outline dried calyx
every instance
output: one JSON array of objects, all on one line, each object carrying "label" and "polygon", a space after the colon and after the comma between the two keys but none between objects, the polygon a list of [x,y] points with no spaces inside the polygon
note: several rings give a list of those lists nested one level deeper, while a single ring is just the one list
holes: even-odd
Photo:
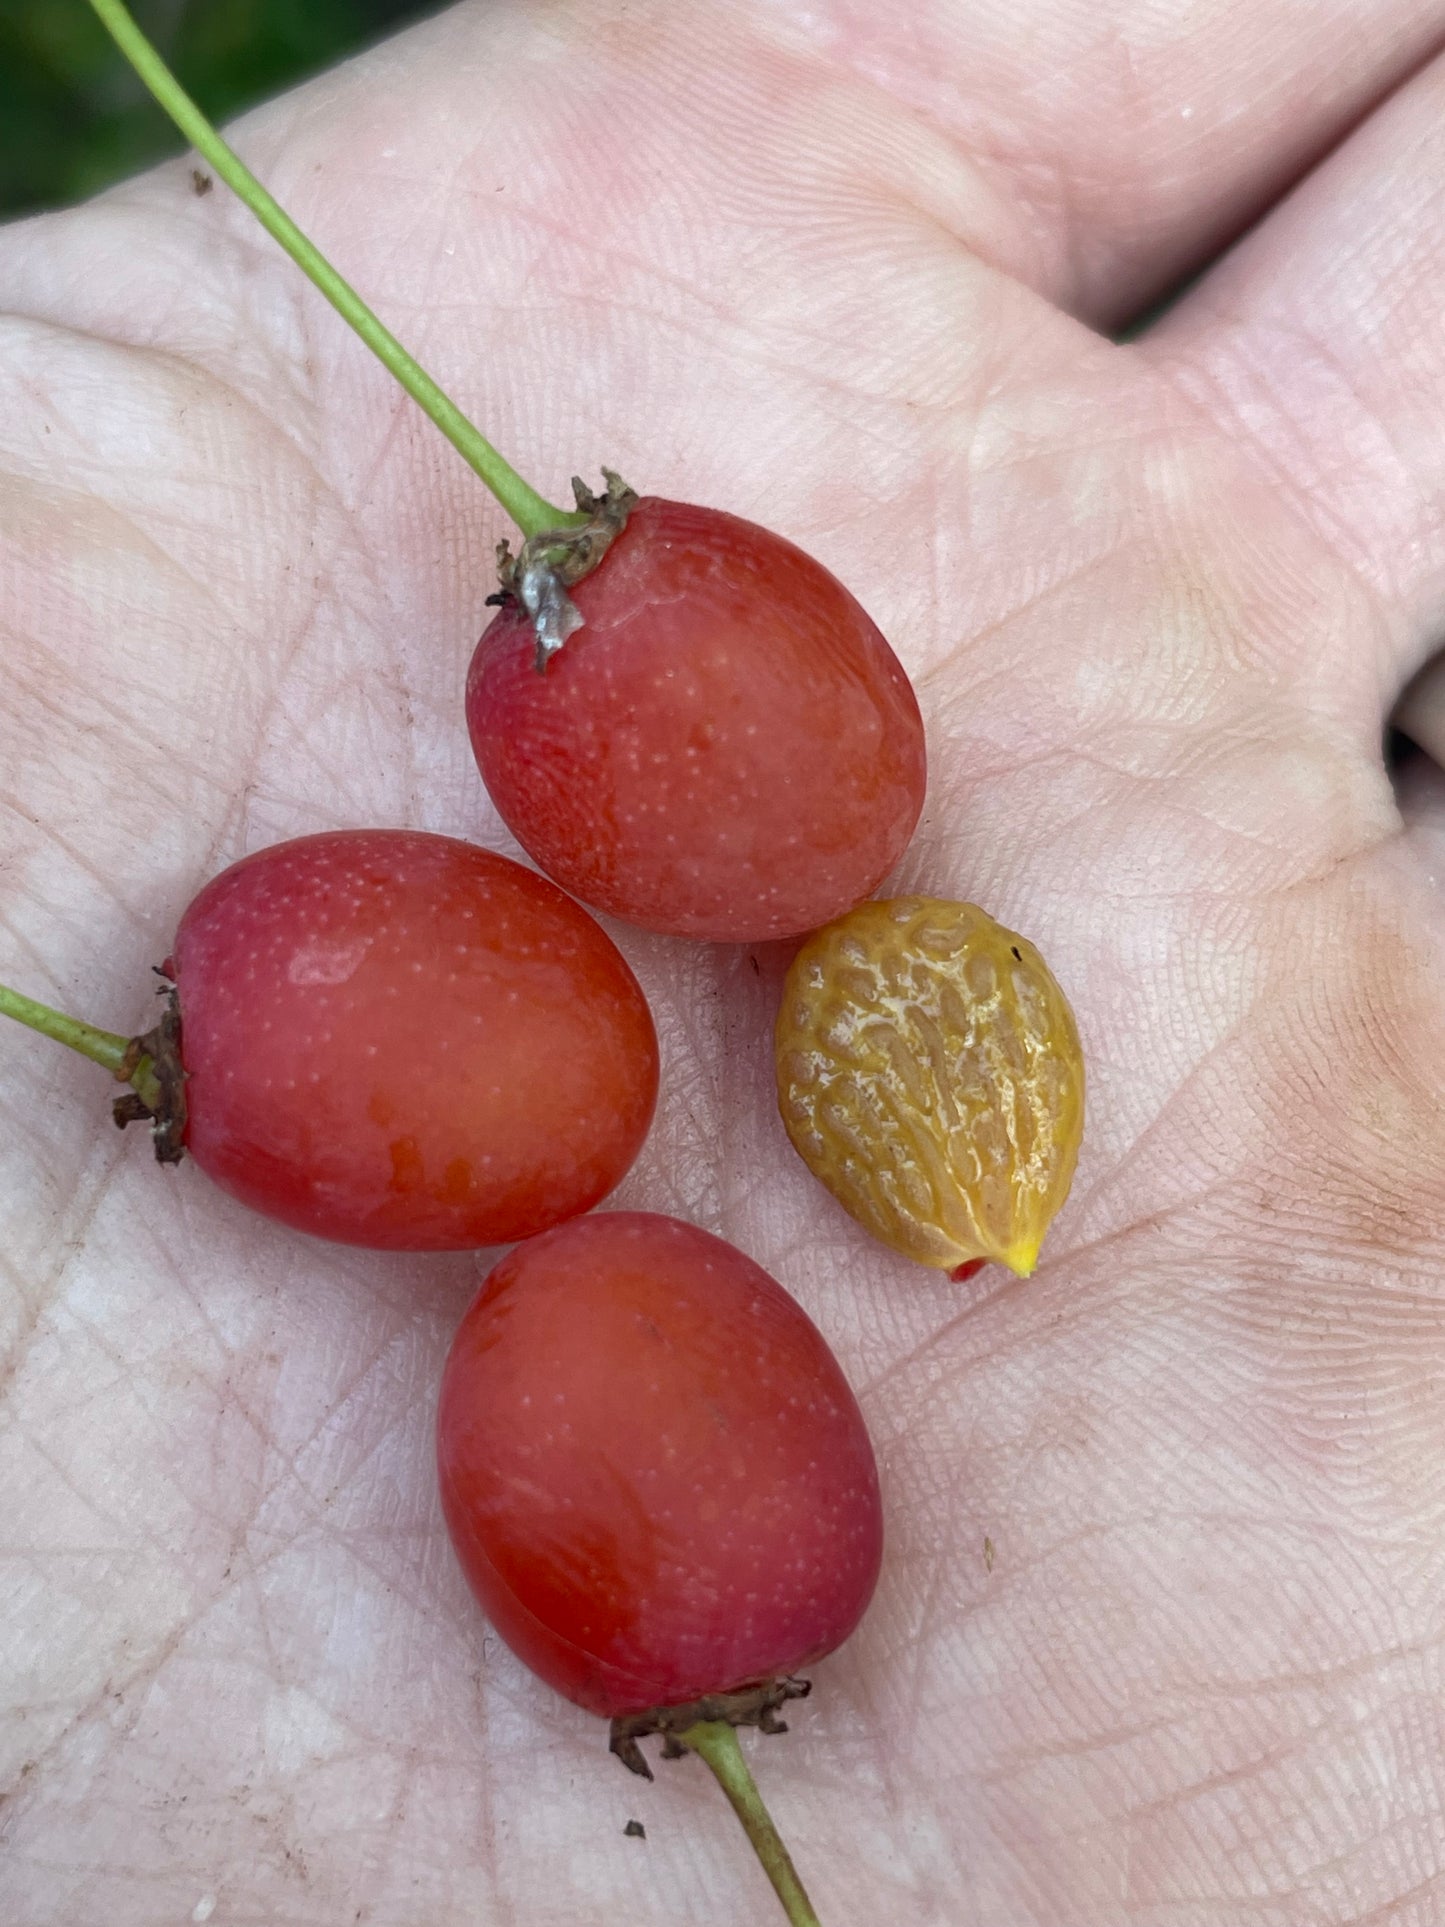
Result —
[{"label": "dried calyx", "polygon": [[102,1068],[130,1090],[113,1102],[113,1118],[119,1127],[143,1120],[150,1123],[157,1162],[176,1165],[183,1158],[188,1116],[185,1070],[181,1058],[181,1020],[176,990],[165,970],[158,970],[166,1000],[165,1013],[151,1030],[134,1036],[108,1031],[46,1005],[10,987],[0,983],[0,1017],[6,1017],[69,1048]]},{"label": "dried calyx", "polygon": [[587,519],[577,524],[544,531],[528,537],[514,557],[507,539],[498,544],[497,557],[501,591],[486,599],[489,604],[519,603],[527,614],[536,637],[536,668],[540,674],[584,619],[567,591],[597,567],[624,526],[638,496],[615,471],[603,468],[606,491],[599,498],[576,476],[571,480],[579,514]]},{"label": "dried calyx", "polygon": [[787,1733],[787,1724],[778,1717],[778,1708],[790,1701],[805,1698],[811,1693],[811,1681],[797,1678],[782,1678],[731,1693],[705,1696],[695,1701],[616,1717],[611,1722],[609,1748],[631,1771],[650,1780],[654,1777],[637,1741],[654,1733],[663,1735],[662,1758],[679,1759],[689,1751],[683,1736],[704,1723],[721,1723],[731,1727],[754,1726],[767,1735]]},{"label": "dried calyx", "polygon": [[113,1102],[112,1113],[116,1125],[122,1129],[133,1122],[150,1121],[156,1161],[166,1165],[182,1162],[187,1115],[186,1076],[181,1057],[181,1021],[177,992],[167,984],[165,1013],[151,1030],[128,1040],[126,1051],[112,1075],[133,1087]]}]

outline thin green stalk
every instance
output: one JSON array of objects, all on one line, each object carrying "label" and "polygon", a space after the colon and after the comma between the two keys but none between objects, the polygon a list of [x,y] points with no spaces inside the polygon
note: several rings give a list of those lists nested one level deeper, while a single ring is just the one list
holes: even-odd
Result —
[{"label": "thin green stalk", "polygon": [[215,130],[180,85],[119,0],[90,0],[91,6],[148,89],[200,155],[233,190],[472,467],[526,537],[578,523],[585,518],[549,504],[521,478],[399,342],[309,240]]},{"label": "thin green stalk", "polygon": [[764,1805],[740,1746],[736,1729],[727,1721],[702,1721],[675,1736],[704,1760],[725,1792],[793,1927],[821,1927],[776,1826]]},{"label": "thin green stalk", "polygon": [[39,1033],[63,1044],[106,1069],[114,1076],[120,1077],[131,1040],[70,1017],[0,984],[0,1014],[10,1017]]},{"label": "thin green stalk", "polygon": [[133,1056],[133,1039],[97,1027],[61,1013],[6,986],[0,984],[0,1013],[67,1047],[107,1070],[117,1081],[129,1083],[145,1103],[153,1105],[159,1101],[159,1088],[154,1077],[152,1059],[147,1055]]}]

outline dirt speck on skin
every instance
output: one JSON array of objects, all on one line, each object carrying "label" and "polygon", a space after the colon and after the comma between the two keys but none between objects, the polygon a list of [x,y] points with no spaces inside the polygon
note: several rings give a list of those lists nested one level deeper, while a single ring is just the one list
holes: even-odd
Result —
[{"label": "dirt speck on skin", "polygon": [[983,1542],[983,1561],[986,1572],[992,1572],[995,1560],[995,1549],[991,1536],[985,1535]]},{"label": "dirt speck on skin", "polygon": [[635,1819],[629,1819],[623,1830],[624,1836],[629,1838],[646,1839],[646,1832],[644,1824]]}]

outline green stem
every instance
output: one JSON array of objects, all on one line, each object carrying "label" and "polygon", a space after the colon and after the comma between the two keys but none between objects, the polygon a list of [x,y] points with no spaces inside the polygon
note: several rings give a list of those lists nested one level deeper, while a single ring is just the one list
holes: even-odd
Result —
[{"label": "green stem", "polygon": [[63,1044],[106,1069],[114,1076],[120,1076],[131,1040],[70,1017],[0,984],[0,1014],[10,1017],[39,1033]]},{"label": "green stem", "polygon": [[126,1064],[132,1053],[133,1039],[97,1027],[61,1013],[6,986],[0,984],[0,1014],[66,1046],[107,1070],[117,1081],[129,1083],[146,1104],[158,1102],[159,1092],[150,1058],[142,1054],[129,1071]]},{"label": "green stem", "polygon": [[215,130],[180,85],[119,0],[90,0],[91,6],[148,89],[200,155],[231,188],[472,467],[526,537],[579,523],[584,517],[552,506],[521,478],[399,342],[309,240]]},{"label": "green stem", "polygon": [[759,1794],[732,1724],[724,1721],[702,1721],[678,1733],[676,1738],[704,1759],[726,1794],[779,1898],[792,1927],[821,1927],[803,1888],[784,1843]]}]

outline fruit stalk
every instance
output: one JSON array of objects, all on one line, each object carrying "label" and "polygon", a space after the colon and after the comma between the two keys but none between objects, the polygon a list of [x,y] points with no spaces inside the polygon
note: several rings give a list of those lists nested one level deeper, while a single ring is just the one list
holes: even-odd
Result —
[{"label": "fruit stalk", "polygon": [[792,1927],[821,1927],[818,1918],[804,1889],[786,1847],[760,1795],[741,1748],[736,1729],[728,1721],[701,1721],[677,1734],[676,1739],[703,1759],[722,1787],[780,1901]]},{"label": "fruit stalk", "polygon": [[518,475],[323,256],[226,143],[187,94],[119,0],[89,0],[94,11],[142,81],[198,153],[230,187],[460,453],[527,537],[579,525],[586,517],[552,506]]},{"label": "fruit stalk", "polygon": [[155,1110],[162,1099],[151,1056],[136,1051],[137,1040],[104,1030],[60,1012],[6,986],[0,984],[0,1013],[51,1039],[61,1043],[110,1072],[117,1081],[130,1084],[145,1107]]}]

